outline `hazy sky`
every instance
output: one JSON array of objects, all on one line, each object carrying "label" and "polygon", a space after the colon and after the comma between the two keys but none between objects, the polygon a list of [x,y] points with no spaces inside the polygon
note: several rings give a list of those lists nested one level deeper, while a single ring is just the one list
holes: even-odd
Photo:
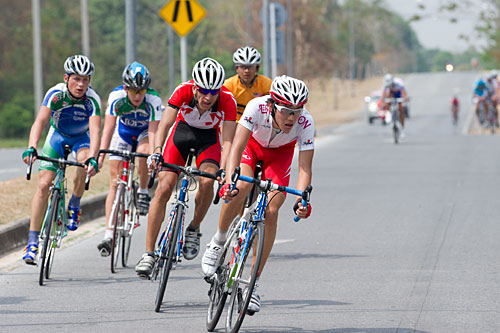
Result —
[{"label": "hazy sky", "polygon": [[[420,15],[422,19],[411,24],[417,35],[420,42],[424,47],[433,48],[455,52],[460,52],[465,50],[471,45],[480,46],[484,45],[484,41],[479,40],[474,30],[474,26],[477,24],[479,8],[469,8],[454,15],[446,12],[439,12],[439,7],[448,2],[444,0],[385,0],[391,10],[400,14],[403,18],[408,19],[416,14]],[[460,33],[466,35],[470,38],[469,42],[459,38]],[[458,22],[454,24],[449,22],[451,17],[456,17]],[[419,2],[427,8],[423,11],[417,6]],[[481,0],[475,0],[479,6]]]}]

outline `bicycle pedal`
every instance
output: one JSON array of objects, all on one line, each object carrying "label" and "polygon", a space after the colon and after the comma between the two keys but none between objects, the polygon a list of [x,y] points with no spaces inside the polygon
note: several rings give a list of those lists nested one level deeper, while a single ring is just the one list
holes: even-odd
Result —
[{"label": "bicycle pedal", "polygon": [[253,316],[256,312],[249,310],[248,309],[246,313],[248,314],[246,315]]},{"label": "bicycle pedal", "polygon": [[138,274],[139,278],[141,278],[143,280],[149,280],[151,279],[149,275],[145,274]]}]

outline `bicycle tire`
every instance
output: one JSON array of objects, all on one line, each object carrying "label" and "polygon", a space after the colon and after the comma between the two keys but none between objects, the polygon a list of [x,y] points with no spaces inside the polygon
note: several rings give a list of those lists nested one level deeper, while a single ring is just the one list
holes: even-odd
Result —
[{"label": "bicycle tire", "polygon": [[124,230],[122,240],[122,267],[127,267],[131,243],[134,229],[138,225],[139,221],[139,216],[137,208],[137,192],[138,184],[134,180],[132,187],[132,194],[130,198],[130,202],[128,206],[128,213],[126,217],[126,230]]},{"label": "bicycle tire", "polygon": [[[257,277],[258,268],[260,264],[262,256],[264,240],[264,223],[256,223],[256,227],[253,232],[250,239],[247,250],[239,268],[239,272],[238,276],[234,278],[230,289],[231,291],[231,296],[229,301],[226,324],[226,332],[234,333],[239,331],[246,314],[251,298]],[[252,271],[252,260],[248,261],[248,256],[252,249],[255,245],[255,255],[254,268]],[[243,280],[248,281],[247,289],[249,290],[245,293],[240,287],[241,281]],[[257,244],[253,243],[257,240]]]},{"label": "bicycle tire", "polygon": [[[223,311],[227,298],[228,294],[225,289],[230,271],[230,260],[231,256],[226,256],[234,247],[229,246],[224,248],[220,261],[222,263],[218,268],[212,279],[208,294],[209,298],[209,304],[207,313],[206,324],[207,331],[211,332],[215,329]],[[238,237],[238,233],[234,233],[233,238]],[[232,244],[232,241],[228,244]]]},{"label": "bicycle tire", "polygon": [[55,235],[50,244],[49,251],[48,259],[46,261],[45,274],[45,278],[49,280],[50,276],[54,260],[56,250],[58,242],[60,237],[63,237],[64,229],[65,227],[63,223],[65,217],[61,215],[63,211],[61,208],[58,211],[57,219],[54,222],[54,229],[51,234]]},{"label": "bicycle tire", "polygon": [[395,122],[393,126],[393,131],[394,143],[397,144],[398,144],[399,140],[399,131],[398,127]]},{"label": "bicycle tire", "polygon": [[166,250],[167,258],[159,258],[167,261],[163,263],[163,264],[161,277],[157,292],[157,295],[155,303],[155,312],[159,312],[161,307],[169,276],[169,274],[176,256],[176,251],[178,238],[180,231],[180,229],[184,215],[184,207],[181,205],[177,205],[174,219],[174,223],[171,231],[167,238]]},{"label": "bicycle tire", "polygon": [[112,274],[116,272],[117,263],[120,250],[121,232],[119,231],[123,230],[123,192],[124,188],[122,184],[120,184],[117,191],[111,214],[111,219],[113,222],[113,234],[111,246],[111,264],[110,266]]},{"label": "bicycle tire", "polygon": [[40,260],[39,285],[42,286],[44,285],[45,272],[45,268],[47,256],[47,251],[49,247],[52,243],[50,237],[51,239],[51,232],[52,226],[57,218],[57,215],[59,207],[59,199],[60,201],[59,193],[57,189],[52,192],[50,201],[48,206],[50,210],[48,216],[48,220],[45,220],[43,237],[44,237],[42,248],[40,254]]}]

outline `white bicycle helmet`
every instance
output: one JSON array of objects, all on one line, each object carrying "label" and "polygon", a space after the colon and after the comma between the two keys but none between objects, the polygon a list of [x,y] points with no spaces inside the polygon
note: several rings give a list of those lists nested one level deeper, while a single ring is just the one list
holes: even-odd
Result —
[{"label": "white bicycle helmet", "polygon": [[492,70],[491,70],[488,76],[489,79],[493,79],[498,77],[498,71],[494,69]]},{"label": "white bicycle helmet", "polygon": [[81,55],[75,55],[67,58],[64,64],[64,69],[67,74],[75,74],[83,76],[89,76],[93,75],[95,69],[93,64],[87,56]]},{"label": "white bicycle helmet", "polygon": [[261,55],[258,50],[252,47],[246,46],[245,47],[241,47],[237,49],[233,55],[233,61],[235,65],[254,65],[259,66],[261,62]]},{"label": "white bicycle helmet", "polygon": [[140,89],[147,89],[151,82],[151,78],[150,73],[146,66],[145,66],[135,61],[134,62],[126,66],[122,75],[122,79],[124,84],[129,88]]},{"label": "white bicycle helmet", "polygon": [[384,87],[387,88],[393,84],[394,83],[394,79],[392,75],[388,73],[384,76]]},{"label": "white bicycle helmet", "polygon": [[276,77],[273,81],[271,86],[270,93],[273,100],[277,103],[281,103],[290,106],[294,107],[301,106],[307,103],[308,99],[308,89],[303,81],[284,75]]},{"label": "white bicycle helmet", "polygon": [[211,58],[204,58],[196,63],[193,68],[192,75],[195,84],[201,88],[214,90],[222,88],[225,78],[225,72],[223,67],[215,60]]}]

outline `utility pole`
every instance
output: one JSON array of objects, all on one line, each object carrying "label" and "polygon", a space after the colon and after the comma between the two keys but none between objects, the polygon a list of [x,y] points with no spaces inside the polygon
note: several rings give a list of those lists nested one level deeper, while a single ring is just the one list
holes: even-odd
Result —
[{"label": "utility pole", "polygon": [[84,55],[88,57],[90,57],[90,52],[89,31],[88,9],[88,0],[81,0],[81,19],[82,41],[82,50]]},{"label": "utility pole", "polygon": [[270,66],[269,59],[270,59],[269,54],[269,0],[263,0],[263,18],[262,16],[263,22],[263,63],[263,73],[264,75],[269,77]]},{"label": "utility pole", "polygon": [[252,45],[251,30],[251,9],[250,0],[246,0],[246,21],[247,39],[247,45],[250,46]]},{"label": "utility pole", "polygon": [[351,97],[355,97],[354,82],[354,77],[355,57],[355,49],[354,26],[354,18],[353,11],[354,1],[351,1],[349,8],[349,61],[350,83]]},{"label": "utility pole", "polygon": [[173,29],[170,25],[168,28],[168,54],[169,76],[169,93],[172,93],[175,87],[175,78],[174,55],[174,31]]},{"label": "utility pole", "polygon": [[126,63],[129,64],[137,59],[136,48],[136,0],[126,0],[125,5],[125,14],[126,36]]},{"label": "utility pole", "polygon": [[291,0],[287,0],[287,4],[288,18],[286,22],[286,50],[287,75],[294,77],[294,67],[293,46],[293,37],[292,39],[293,33],[292,24],[293,16]]},{"label": "utility pole", "polygon": [[33,37],[33,47],[34,69],[34,94],[35,98],[34,103],[34,112],[35,118],[38,113],[40,106],[42,102],[42,92],[43,88],[42,81],[42,58],[41,35],[40,12],[40,4],[39,0],[32,0],[32,15]]}]

